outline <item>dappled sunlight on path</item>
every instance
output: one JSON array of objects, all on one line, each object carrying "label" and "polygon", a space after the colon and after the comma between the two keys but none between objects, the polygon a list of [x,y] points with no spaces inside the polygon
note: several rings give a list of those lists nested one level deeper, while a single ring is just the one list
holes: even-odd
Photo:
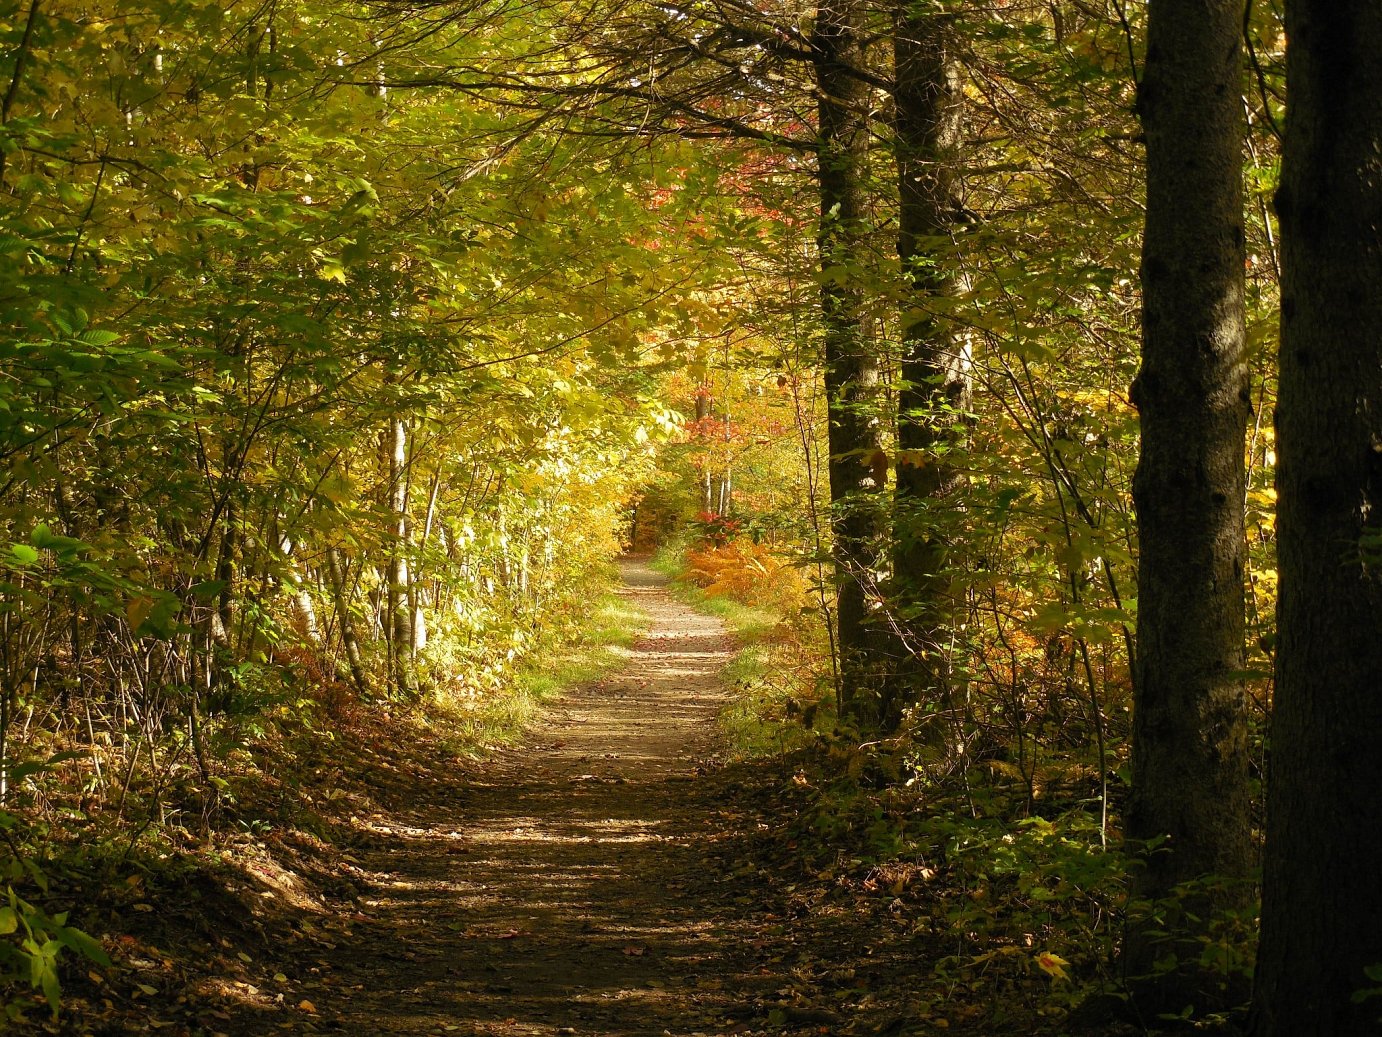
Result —
[{"label": "dappled sunlight on path", "polygon": [[371,1034],[689,1035],[725,1032],[730,1025],[725,976],[747,969],[734,916],[715,906],[716,878],[706,856],[729,833],[702,777],[716,745],[715,719],[725,697],[718,675],[734,649],[718,622],[673,601],[645,565],[624,563],[625,591],[652,621],[620,673],[567,694],[522,750],[496,756],[472,774],[456,777],[453,802],[430,794],[394,816],[376,820],[357,855],[367,886],[356,922],[328,958],[303,963],[305,976],[320,977],[314,1017],[296,1024],[304,1032]]}]

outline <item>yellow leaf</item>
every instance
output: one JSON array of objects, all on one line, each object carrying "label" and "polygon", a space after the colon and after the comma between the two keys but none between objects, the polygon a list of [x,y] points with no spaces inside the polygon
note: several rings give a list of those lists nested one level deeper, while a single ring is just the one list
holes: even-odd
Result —
[{"label": "yellow leaf", "polygon": [[154,608],[154,601],[146,597],[134,597],[127,602],[126,611],[128,621],[132,630],[137,632]]},{"label": "yellow leaf", "polygon": [[325,280],[336,281],[344,285],[347,280],[345,268],[339,259],[328,258],[323,260],[319,268],[319,275]]},{"label": "yellow leaf", "polygon": [[1038,967],[1055,979],[1068,981],[1069,977],[1064,967],[1070,963],[1057,955],[1047,952],[1043,952],[1035,956],[1035,961]]}]

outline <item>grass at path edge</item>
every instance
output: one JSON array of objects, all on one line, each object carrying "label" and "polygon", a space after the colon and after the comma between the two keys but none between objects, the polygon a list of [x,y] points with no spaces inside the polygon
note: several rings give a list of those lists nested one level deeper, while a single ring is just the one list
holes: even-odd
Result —
[{"label": "grass at path edge", "polygon": [[659,549],[649,562],[651,569],[669,578],[669,591],[677,599],[702,612],[723,619],[740,647],[719,675],[734,697],[717,719],[732,756],[755,758],[783,755],[813,741],[813,734],[792,716],[792,708],[817,696],[797,679],[798,667],[784,665],[785,657],[796,646],[782,640],[783,618],[767,608],[744,604],[727,597],[706,595],[702,589],[678,578],[684,569],[685,545],[671,544]]},{"label": "grass at path edge", "polygon": [[535,651],[506,679],[503,690],[472,706],[438,702],[436,723],[447,730],[450,749],[457,755],[476,757],[493,748],[516,744],[539,717],[544,707],[566,691],[595,680],[619,668],[626,661],[628,648],[648,629],[649,619],[633,602],[610,587],[600,592],[572,630],[551,644]]}]

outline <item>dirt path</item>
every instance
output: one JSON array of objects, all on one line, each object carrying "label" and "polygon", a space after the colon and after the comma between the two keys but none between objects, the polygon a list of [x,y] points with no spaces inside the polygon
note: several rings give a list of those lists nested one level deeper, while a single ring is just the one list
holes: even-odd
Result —
[{"label": "dirt path", "polygon": [[646,566],[627,564],[625,592],[652,620],[619,674],[567,694],[520,749],[461,764],[443,738],[407,723],[344,723],[337,740],[314,739],[311,759],[296,752],[280,781],[292,781],[290,804],[311,804],[279,825],[233,837],[224,857],[203,856],[199,867],[135,874],[107,930],[122,967],[116,975],[73,974],[65,1016],[41,1030],[68,1037],[158,1033],[164,1037],[403,1037],[928,1037],[941,1031],[973,1037],[1025,1037],[1059,1031],[1059,1022],[1038,1015],[1043,979],[1016,972],[1004,998],[990,997],[992,980],[942,957],[958,953],[948,897],[918,862],[871,865],[860,850],[882,809],[857,798],[827,815],[810,754],[720,765],[716,717],[728,697],[717,676],[734,648],[718,623],[672,600]]},{"label": "dirt path", "polygon": [[720,1032],[734,1006],[726,1003],[725,976],[741,966],[737,925],[705,867],[709,845],[723,834],[724,806],[698,787],[697,772],[716,744],[715,717],[725,698],[717,674],[734,649],[719,623],[672,600],[645,565],[624,564],[625,590],[652,622],[621,673],[566,696],[524,749],[486,763],[482,771],[377,826],[368,848],[355,851],[366,883],[361,914],[340,946],[293,977],[309,995],[314,1018],[301,1021],[320,1031],[355,1034],[674,1035]]}]

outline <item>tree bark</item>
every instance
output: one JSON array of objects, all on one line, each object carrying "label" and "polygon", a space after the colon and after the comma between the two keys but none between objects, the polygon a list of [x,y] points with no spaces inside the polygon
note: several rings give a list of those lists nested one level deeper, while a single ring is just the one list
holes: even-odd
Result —
[{"label": "tree bark", "polygon": [[1382,5],[1342,0],[1292,0],[1286,5],[1288,109],[1278,207],[1282,250],[1280,387],[1277,413],[1279,590],[1275,706],[1271,733],[1261,938],[1255,983],[1254,1032],[1261,1037],[1348,1037],[1382,1032],[1382,998],[1352,1002],[1355,991],[1382,986],[1363,971],[1382,964],[1382,900],[1378,880],[1382,843],[1382,579],[1382,241]]},{"label": "tree bark", "polygon": [[[696,433],[698,437],[705,435],[706,421],[711,415],[711,390],[708,382],[704,382],[696,389],[695,401]],[[703,468],[699,475],[700,510],[701,514],[710,514],[714,509],[714,501],[712,492],[713,478],[712,469],[707,457]]]},{"label": "tree bark", "polygon": [[390,420],[386,442],[391,543],[386,575],[387,599],[385,634],[389,650],[391,684],[395,692],[408,693],[412,684],[412,624],[410,618],[408,548],[408,466],[406,425],[400,418]]},{"label": "tree bark", "polygon": [[[1229,990],[1197,964],[1203,935],[1215,910],[1244,902],[1252,866],[1244,668],[1244,442],[1250,404],[1245,357],[1240,36],[1243,5],[1237,0],[1150,0],[1145,73],[1137,101],[1146,137],[1147,201],[1142,263],[1143,315],[1142,367],[1130,393],[1141,417],[1141,455],[1132,486],[1140,538],[1138,637],[1132,745],[1133,787],[1126,817],[1128,844],[1143,856],[1132,885],[1137,899],[1169,902],[1157,923],[1133,921],[1124,955],[1124,971],[1143,1015],[1223,1004],[1246,991]],[[1177,966],[1152,978],[1153,964],[1174,954]]]},{"label": "tree bark", "polygon": [[881,542],[879,497],[883,488],[878,459],[883,456],[878,408],[880,360],[866,312],[861,272],[864,265],[869,88],[857,71],[866,64],[862,22],[866,7],[858,0],[838,0],[818,8],[811,44],[818,103],[818,182],[820,214],[818,237],[824,341],[824,383],[827,396],[830,494],[832,503],[833,559],[838,596],[836,609],[840,663],[840,704],[843,712],[867,723],[877,714],[875,638],[869,624],[869,599],[874,596]]},{"label": "tree bark", "polygon": [[340,629],[341,641],[345,650],[353,684],[357,692],[363,697],[368,691],[368,685],[357,635],[347,596],[346,580],[347,574],[345,561],[334,547],[328,547],[326,553],[326,567]]},{"label": "tree bark", "polygon": [[899,259],[910,293],[905,299],[901,323],[902,352],[898,393],[898,445],[894,494],[893,605],[900,634],[896,659],[881,697],[879,720],[884,729],[895,728],[905,707],[930,695],[947,700],[950,681],[948,634],[955,605],[951,580],[947,576],[947,538],[938,514],[963,481],[947,453],[961,441],[958,432],[970,392],[967,345],[936,311],[936,301],[952,295],[957,284],[953,240],[962,207],[958,196],[963,117],[963,82],[957,57],[953,14],[902,0],[894,14],[895,142],[899,190]]}]

